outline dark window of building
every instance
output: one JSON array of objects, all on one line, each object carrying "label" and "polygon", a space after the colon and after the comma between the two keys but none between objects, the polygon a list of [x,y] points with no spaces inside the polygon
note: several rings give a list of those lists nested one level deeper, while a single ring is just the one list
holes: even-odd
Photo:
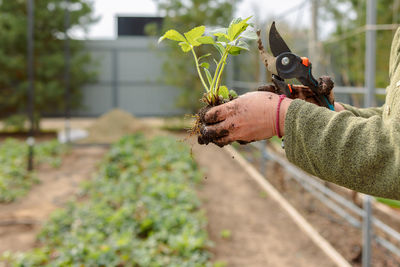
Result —
[{"label": "dark window of building", "polygon": [[146,35],[144,31],[146,25],[150,23],[156,23],[158,26],[160,30],[161,28],[163,18],[161,17],[118,17],[117,19],[118,31],[118,36],[142,36]]}]

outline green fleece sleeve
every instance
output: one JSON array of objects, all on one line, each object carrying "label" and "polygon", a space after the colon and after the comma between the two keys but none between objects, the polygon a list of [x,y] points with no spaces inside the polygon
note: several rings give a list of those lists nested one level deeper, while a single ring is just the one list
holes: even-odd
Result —
[{"label": "green fleece sleeve", "polygon": [[376,115],[381,116],[382,116],[382,114],[383,108],[381,107],[362,108],[357,108],[348,104],[340,103],[344,108],[352,113],[356,116],[359,117],[368,118]]},{"label": "green fleece sleeve", "polygon": [[395,199],[400,199],[400,112],[394,110],[392,118],[385,120],[381,115],[374,115],[367,118],[358,117],[350,111],[335,112],[306,102],[302,100],[293,100],[287,112],[285,122],[285,148],[287,157],[290,161],[306,171],[325,180],[341,185],[354,190],[377,196]]},{"label": "green fleece sleeve", "polygon": [[344,104],[346,111],[336,112],[306,102],[302,100],[294,100],[289,107],[285,119],[285,146],[286,154],[289,160],[306,171],[323,179],[358,191],[377,196],[400,200],[400,27],[396,33],[393,40],[390,58],[389,71],[390,83],[387,89],[387,94],[384,108],[358,109]]}]

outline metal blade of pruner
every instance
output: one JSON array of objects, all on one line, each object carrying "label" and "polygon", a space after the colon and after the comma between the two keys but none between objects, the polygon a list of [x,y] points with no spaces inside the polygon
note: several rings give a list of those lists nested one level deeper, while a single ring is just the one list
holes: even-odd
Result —
[{"label": "metal blade of pruner", "polygon": [[270,49],[274,57],[276,57],[283,53],[287,52],[291,52],[291,51],[277,30],[275,24],[275,22],[273,22],[270,28],[269,37],[269,41]]}]

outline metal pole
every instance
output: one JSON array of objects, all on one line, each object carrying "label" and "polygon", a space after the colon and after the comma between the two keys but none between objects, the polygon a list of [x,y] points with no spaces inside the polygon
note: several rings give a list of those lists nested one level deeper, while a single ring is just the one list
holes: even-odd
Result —
[{"label": "metal pole", "polygon": [[66,4],[65,8],[64,25],[65,37],[64,46],[65,68],[64,78],[65,86],[65,131],[66,143],[70,143],[71,140],[70,135],[70,92],[70,42],[68,32],[70,25],[70,17],[69,4],[69,0],[66,0],[65,3]]},{"label": "metal pole", "polygon": [[[375,75],[376,53],[376,30],[372,27],[367,27],[366,34],[366,47],[365,62],[366,66],[365,71],[365,84],[367,89],[367,93],[365,95],[365,107],[370,107],[375,105]],[[367,26],[376,25],[376,0],[367,0]]]},{"label": "metal pole", "polygon": [[112,102],[113,108],[118,108],[119,104],[119,90],[118,71],[118,52],[116,48],[112,50],[112,55],[113,73],[113,89],[112,98],[113,104]]},{"label": "metal pole", "polygon": [[363,237],[362,258],[362,267],[370,267],[371,265],[371,256],[372,252],[371,248],[372,234],[372,219],[371,198],[370,196],[366,196],[364,200],[363,206],[364,210],[363,224],[362,233]]},{"label": "metal pole", "polygon": [[33,171],[34,143],[35,143],[34,136],[35,132],[34,125],[34,35],[33,37],[34,31],[34,0],[28,0],[27,3],[28,22],[27,25],[27,59],[28,93],[28,116],[30,120],[30,129],[27,140],[28,148],[28,171]]},{"label": "metal pole", "polygon": [[[375,75],[376,53],[376,31],[371,27],[367,27],[366,36],[365,72],[365,83],[367,90],[365,97],[365,107],[370,107],[376,103],[374,103],[375,91]],[[371,266],[371,258],[372,250],[371,252],[372,229],[372,220],[371,197],[367,195],[364,200],[364,205],[363,232],[363,240],[362,263],[362,267],[367,267]],[[367,26],[374,25],[376,24],[376,0],[367,0]]]},{"label": "metal pole", "polygon": [[318,44],[318,0],[312,0],[311,3],[311,27],[309,41],[309,57],[313,65],[313,72],[316,73],[317,77],[319,77],[321,73],[319,61],[320,61],[320,56]]},{"label": "metal pole", "polygon": [[[258,61],[259,65],[259,84],[266,84],[267,82],[267,70],[262,59],[261,58],[259,52],[258,55],[260,57]],[[266,24],[262,24],[260,28],[262,29],[261,32],[261,39],[263,44],[266,45],[266,37],[264,33],[266,28]]]}]

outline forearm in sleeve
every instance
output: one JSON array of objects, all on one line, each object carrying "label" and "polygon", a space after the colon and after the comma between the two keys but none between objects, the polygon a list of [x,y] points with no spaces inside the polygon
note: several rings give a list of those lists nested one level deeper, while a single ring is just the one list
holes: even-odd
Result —
[{"label": "forearm in sleeve", "polygon": [[[377,196],[400,199],[400,155],[399,151],[400,139],[399,135],[400,129],[394,129],[400,127],[398,123],[383,122],[382,116],[370,114],[369,118],[359,118],[351,111],[334,112],[300,100],[295,100],[290,105],[286,115],[285,124],[285,148],[287,157],[290,161],[306,171],[320,178],[346,187],[354,190]],[[356,112],[360,115],[366,115],[365,111]],[[379,109],[376,113],[380,113]]]},{"label": "forearm in sleeve", "polygon": [[346,104],[340,103],[345,109],[345,110],[349,111],[358,117],[367,118],[378,115],[378,116],[382,116],[383,107],[361,108],[357,108],[353,106]]}]

